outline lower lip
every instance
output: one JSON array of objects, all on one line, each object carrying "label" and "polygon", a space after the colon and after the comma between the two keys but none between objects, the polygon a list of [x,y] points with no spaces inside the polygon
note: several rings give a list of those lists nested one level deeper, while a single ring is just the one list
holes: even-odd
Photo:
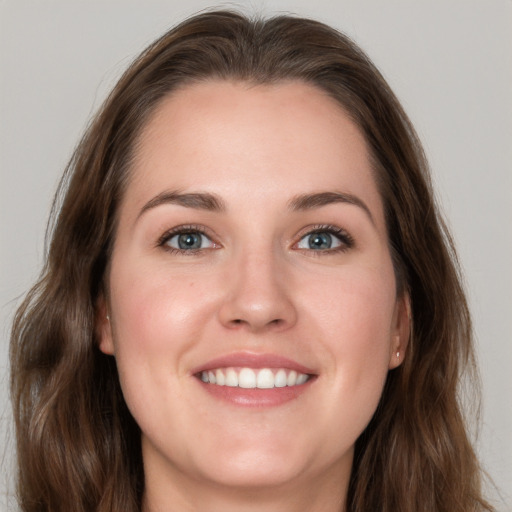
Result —
[{"label": "lower lip", "polygon": [[281,405],[296,399],[306,392],[314,379],[310,378],[306,383],[296,386],[288,386],[279,388],[261,389],[256,388],[252,389],[241,388],[239,387],[221,386],[214,384],[205,383],[198,379],[198,383],[202,386],[204,390],[214,397],[238,406],[247,407],[273,407]]}]

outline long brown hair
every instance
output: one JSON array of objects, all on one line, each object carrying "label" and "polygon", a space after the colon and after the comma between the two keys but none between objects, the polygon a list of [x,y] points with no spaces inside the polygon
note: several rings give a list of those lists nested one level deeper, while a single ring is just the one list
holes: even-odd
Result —
[{"label": "long brown hair", "polygon": [[163,97],[188,83],[210,79],[238,80],[261,84],[295,80],[311,84],[330,94],[351,117],[365,136],[372,158],[376,178],[385,206],[390,247],[400,292],[409,291],[414,325],[404,364],[389,373],[379,408],[357,443],[347,503],[349,512],[461,512],[491,510],[481,496],[479,467],[468,437],[457,395],[462,371],[474,371],[471,324],[452,242],[434,202],[427,163],[413,127],[390,88],[366,55],[348,37],[316,21],[285,16],[255,21],[233,12],[220,11],[200,14],[175,27],[144,51],[125,73],[86,132],[70,162],[62,180],[53,208],[48,256],[41,277],[17,312],[11,336],[11,385],[17,435],[19,501],[23,512],[139,511],[141,504],[144,482],[139,429],[127,409],[119,385],[115,361],[98,350],[95,329],[96,304],[107,269],[116,226],[116,213],[129,177],[131,156],[144,123]]}]

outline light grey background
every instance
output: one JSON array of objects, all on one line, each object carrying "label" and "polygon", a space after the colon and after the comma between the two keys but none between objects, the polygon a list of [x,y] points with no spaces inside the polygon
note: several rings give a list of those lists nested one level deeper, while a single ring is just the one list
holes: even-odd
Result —
[{"label": "light grey background", "polygon": [[[454,232],[465,274],[474,318],[483,383],[483,417],[478,446],[484,465],[502,493],[497,510],[512,510],[512,95],[512,1],[508,0],[358,0],[254,0],[250,2],[220,3],[216,6],[241,6],[250,13],[292,12],[318,18],[350,34],[371,56],[404,104],[423,141],[432,166],[439,197]],[[0,419],[0,510],[15,510],[12,498],[12,430],[7,394],[7,363],[9,323],[20,297],[37,277],[44,253],[43,244],[47,214],[58,178],[88,120],[131,59],[158,35],[185,16],[212,5],[210,1],[154,1],[0,0]]]}]

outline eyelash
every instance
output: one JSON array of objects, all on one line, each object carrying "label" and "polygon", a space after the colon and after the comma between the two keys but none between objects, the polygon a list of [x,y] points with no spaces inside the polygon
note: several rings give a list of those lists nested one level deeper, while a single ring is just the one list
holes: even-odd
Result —
[{"label": "eyelash", "polygon": [[193,255],[205,250],[201,248],[197,249],[180,249],[167,245],[168,243],[174,236],[182,234],[188,234],[192,233],[204,236],[211,240],[214,246],[220,247],[220,245],[215,242],[212,237],[203,226],[197,225],[183,225],[171,229],[165,232],[158,240],[156,245],[159,247],[172,254],[187,255]]},{"label": "eyelash", "polygon": [[[296,247],[305,237],[321,233],[327,233],[337,238],[341,244],[337,247],[323,250],[319,250],[300,248],[295,249],[312,253],[316,256],[341,252],[345,252],[353,248],[355,242],[352,236],[345,230],[334,225],[313,225],[303,229],[298,241],[292,246]],[[169,246],[168,243],[175,235],[194,233],[204,236],[211,240],[215,249],[221,246],[216,243],[208,232],[202,225],[184,225],[173,228],[165,232],[158,240],[156,245],[162,248],[172,254],[179,254],[194,255],[206,249],[201,248],[197,249],[180,249]]]},{"label": "eyelash", "polygon": [[295,246],[302,241],[305,237],[320,233],[327,233],[336,237],[340,242],[340,246],[323,250],[303,249],[298,248],[298,250],[302,250],[314,255],[315,256],[319,256],[329,254],[333,254],[341,252],[345,252],[353,248],[355,244],[355,242],[353,238],[346,230],[334,225],[315,225],[313,226],[309,226],[303,230],[298,241],[293,245]]}]

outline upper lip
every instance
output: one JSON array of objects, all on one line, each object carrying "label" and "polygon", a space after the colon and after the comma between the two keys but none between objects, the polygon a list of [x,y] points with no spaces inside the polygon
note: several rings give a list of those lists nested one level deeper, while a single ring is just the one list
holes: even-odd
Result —
[{"label": "upper lip", "polygon": [[297,372],[311,375],[316,374],[314,370],[303,365],[292,359],[276,354],[264,353],[238,352],[220,356],[215,358],[192,369],[190,374],[197,374],[201,372],[220,368],[233,367],[243,367],[256,369],[261,368],[284,368],[297,371]]}]

